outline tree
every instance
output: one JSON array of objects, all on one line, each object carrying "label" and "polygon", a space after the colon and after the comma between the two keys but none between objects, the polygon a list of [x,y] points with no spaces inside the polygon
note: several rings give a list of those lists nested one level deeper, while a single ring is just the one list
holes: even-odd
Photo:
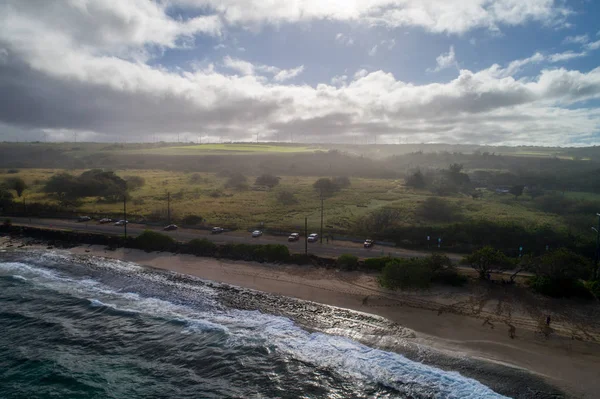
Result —
[{"label": "tree", "polygon": [[27,187],[26,183],[25,182],[22,178],[18,177],[11,177],[7,179],[6,178],[4,185],[7,189],[16,191],[18,197],[21,197],[22,194]]},{"label": "tree", "polygon": [[280,179],[281,178],[270,174],[264,174],[256,178],[255,185],[262,186],[266,186],[270,188],[272,188],[279,184]]},{"label": "tree", "polygon": [[124,180],[126,181],[126,185],[127,189],[131,191],[136,190],[144,186],[145,184],[145,180],[143,177],[139,176],[126,176]]},{"label": "tree", "polygon": [[532,271],[538,276],[543,276],[552,279],[572,279],[587,278],[591,270],[591,265],[589,260],[581,255],[577,254],[566,248],[560,248],[546,253],[532,263]]},{"label": "tree", "polygon": [[445,174],[446,174],[449,180],[453,183],[460,186],[466,185],[470,183],[470,179],[468,175],[462,172],[463,168],[463,164],[453,163],[449,167]]},{"label": "tree", "polygon": [[425,178],[423,174],[419,169],[414,173],[406,178],[405,181],[405,185],[409,187],[418,188],[416,189],[421,189],[426,187],[426,183]]},{"label": "tree", "polygon": [[416,212],[417,215],[427,220],[442,222],[449,222],[460,218],[460,213],[457,205],[442,198],[433,197],[429,197],[417,207]]},{"label": "tree", "polygon": [[247,177],[242,174],[238,172],[234,173],[232,173],[229,178],[225,185],[225,187],[229,188],[233,188],[239,190],[243,190],[248,188],[247,179]]},{"label": "tree", "polygon": [[345,176],[337,176],[339,177],[334,177],[332,180],[333,184],[335,184],[339,189],[344,188],[350,187],[351,186],[351,182],[349,178]]},{"label": "tree", "polygon": [[487,246],[466,256],[461,260],[461,264],[470,266],[478,272],[480,279],[487,279],[490,272],[510,269],[514,264],[511,259],[498,250],[495,249],[489,246]]},{"label": "tree", "polygon": [[331,179],[327,178],[319,178],[313,185],[314,188],[323,196],[328,196],[333,195],[337,190],[338,192],[339,188]]},{"label": "tree", "polygon": [[409,259],[393,259],[386,264],[383,269],[379,281],[380,285],[389,289],[397,289],[416,288],[423,289],[429,287],[432,281],[433,275],[430,269],[423,266],[423,261],[415,258]]},{"label": "tree", "polygon": [[364,229],[369,232],[376,232],[380,233],[386,230],[396,224],[401,215],[400,210],[393,208],[386,207],[378,209],[372,212],[367,216],[361,220],[360,225]]},{"label": "tree", "polygon": [[281,204],[286,205],[293,205],[298,203],[298,201],[295,196],[291,191],[287,190],[282,190],[277,193],[277,199]]},{"label": "tree", "polygon": [[515,196],[515,200],[516,199],[523,194],[524,189],[524,185],[515,185],[510,188],[509,193]]},{"label": "tree", "polygon": [[348,270],[354,270],[358,267],[359,259],[354,255],[348,254],[344,254],[340,256],[339,256],[337,260],[337,264],[341,269]]}]

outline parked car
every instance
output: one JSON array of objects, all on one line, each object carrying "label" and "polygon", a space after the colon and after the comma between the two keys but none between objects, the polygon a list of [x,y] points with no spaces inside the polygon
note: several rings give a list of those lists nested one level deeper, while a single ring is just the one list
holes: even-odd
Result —
[{"label": "parked car", "polygon": [[178,229],[178,226],[174,224],[170,224],[163,228],[164,231],[173,231]]},{"label": "parked car", "polygon": [[298,241],[300,238],[300,234],[298,233],[291,233],[289,237],[288,236],[288,241],[291,242]]},{"label": "parked car", "polygon": [[256,230],[252,232],[252,237],[257,238],[255,237],[259,237],[263,235],[263,232],[259,230]]},{"label": "parked car", "polygon": [[82,216],[78,217],[77,221],[80,222],[87,222],[91,220],[91,217],[87,216]]},{"label": "parked car", "polygon": [[224,229],[220,227],[213,227],[211,231],[212,234],[219,234],[224,232]]},{"label": "parked car", "polygon": [[313,233],[308,236],[307,241],[313,243],[318,241],[319,237],[317,233]]},{"label": "parked car", "polygon": [[369,248],[373,247],[374,243],[374,241],[370,239],[366,239],[364,242],[364,248]]},{"label": "parked car", "polygon": [[127,222],[129,221],[124,220],[120,220],[114,223],[115,226],[123,226],[129,223]]},{"label": "parked car", "polygon": [[100,225],[101,224],[105,224],[113,222],[112,221],[112,219],[110,218],[103,218],[99,220]]}]

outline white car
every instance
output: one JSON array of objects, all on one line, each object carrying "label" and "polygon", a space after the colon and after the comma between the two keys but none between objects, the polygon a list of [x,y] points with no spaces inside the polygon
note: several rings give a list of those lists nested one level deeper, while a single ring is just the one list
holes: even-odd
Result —
[{"label": "white car", "polygon": [[258,237],[262,236],[263,232],[259,230],[256,230],[252,232],[252,237]]},{"label": "white car", "polygon": [[120,220],[114,223],[115,226],[123,226],[129,223],[127,222],[129,221],[124,220]]},{"label": "white car", "polygon": [[103,218],[99,220],[100,225],[101,224],[105,224],[113,222],[112,221],[112,219],[108,218]]},{"label": "white car", "polygon": [[288,241],[291,242],[298,241],[300,238],[300,234],[298,233],[291,233],[289,237],[288,236]]},{"label": "white car", "polygon": [[317,233],[313,233],[308,236],[307,241],[313,243],[313,242],[317,242],[319,238],[319,235]]}]

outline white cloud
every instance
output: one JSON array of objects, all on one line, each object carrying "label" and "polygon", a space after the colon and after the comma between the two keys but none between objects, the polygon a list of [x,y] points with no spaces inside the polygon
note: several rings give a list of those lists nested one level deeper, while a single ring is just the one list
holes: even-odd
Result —
[{"label": "white cloud", "polygon": [[589,50],[596,50],[600,48],[600,40],[598,41],[592,42],[585,45],[585,48]]},{"label": "white cloud", "polygon": [[347,46],[351,46],[355,43],[354,42],[353,38],[342,33],[338,33],[337,35],[336,33],[335,41],[340,44]]},{"label": "white cloud", "polygon": [[[336,84],[285,84],[304,71],[303,65],[290,69],[252,63],[228,56],[216,68],[209,60],[198,62],[192,71],[162,68],[128,55],[148,46],[168,47],[185,45],[190,37],[186,22],[171,20],[161,13],[161,3],[137,5],[151,9],[140,13],[145,22],[162,31],[162,36],[148,31],[142,24],[127,36],[128,28],[114,28],[124,36],[122,42],[111,40],[109,27],[119,13],[137,2],[119,3],[104,14],[98,12],[90,30],[59,24],[62,14],[74,12],[72,4],[109,4],[91,0],[87,3],[44,2],[45,15],[22,1],[10,7],[0,5],[0,45],[3,61],[0,65],[0,95],[11,100],[0,102],[0,131],[82,133],[94,138],[143,137],[201,132],[205,135],[222,135],[229,139],[243,139],[258,131],[265,136],[286,132],[297,132],[308,140],[329,137],[349,137],[376,132],[382,137],[395,135],[400,129],[412,135],[411,141],[435,141],[496,144],[570,144],[570,140],[590,136],[599,130],[600,110],[583,108],[569,109],[571,105],[600,97],[600,67],[584,73],[561,68],[543,71],[519,80],[515,75],[527,64],[561,61],[578,53],[540,54],[510,63],[504,69],[496,65],[480,71],[461,70],[456,78],[445,82],[418,84],[403,81],[384,71],[358,70],[351,79],[339,77]],[[456,65],[454,51],[451,47],[449,52],[439,59],[438,65]],[[146,15],[157,15],[158,23]],[[64,21],[77,20],[72,15]],[[207,34],[219,34],[208,29]]]},{"label": "white cloud", "polygon": [[361,23],[395,27],[410,26],[421,27],[428,31],[439,33],[462,34],[471,30],[481,28],[497,31],[501,25],[513,26],[522,25],[533,20],[548,25],[565,25],[565,20],[571,13],[561,1],[555,0],[371,0],[335,1],[310,0],[292,1],[238,0],[170,0],[179,4],[194,5],[200,8],[207,6],[220,14],[229,24],[252,25],[265,23],[274,24],[318,20],[354,21]]},{"label": "white cloud", "polygon": [[586,34],[583,35],[572,36],[568,36],[563,40],[562,44],[584,44],[588,42],[590,37]]},{"label": "white cloud", "polygon": [[568,52],[552,54],[548,56],[548,60],[552,63],[562,62],[563,61],[567,61],[571,59],[579,58],[587,56],[589,54],[586,52],[578,52],[566,51]]},{"label": "white cloud", "polygon": [[304,66],[302,65],[300,66],[292,69],[279,71],[274,77],[274,80],[278,82],[282,82],[296,77],[304,71]]},{"label": "white cloud", "polygon": [[227,47],[225,44],[220,43],[220,44],[217,45],[213,47],[214,50],[218,50],[223,49]]},{"label": "white cloud", "polygon": [[331,84],[334,86],[341,86],[346,84],[348,77],[347,75],[335,75],[331,80]]},{"label": "white cloud", "polygon": [[430,69],[427,71],[436,72],[453,66],[458,69],[458,65],[455,54],[454,47],[450,46],[449,52],[440,54],[436,59],[436,64],[437,64],[436,68],[432,70]]},{"label": "white cloud", "polygon": [[377,54],[378,48],[379,45],[375,45],[369,50],[368,55],[371,56],[375,56]]},{"label": "white cloud", "polygon": [[278,82],[282,82],[294,78],[303,72],[305,66],[301,66],[287,70],[272,66],[258,64],[256,65],[244,60],[239,59],[226,56],[223,60],[223,65],[227,68],[234,70],[244,75],[248,76],[264,74],[269,74],[273,75],[273,79]]}]

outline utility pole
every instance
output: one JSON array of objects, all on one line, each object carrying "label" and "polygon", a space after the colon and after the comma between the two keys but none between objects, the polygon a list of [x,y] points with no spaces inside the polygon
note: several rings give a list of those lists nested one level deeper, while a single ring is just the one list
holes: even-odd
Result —
[{"label": "utility pole", "polygon": [[320,197],[321,201],[321,211],[320,230],[320,244],[324,243],[323,242],[323,224],[324,206],[324,200],[322,190],[321,188],[321,193]]},{"label": "utility pole", "polygon": [[307,242],[308,237],[308,233],[307,220],[309,218],[305,217],[305,254],[307,257],[308,253],[308,244],[307,246],[308,240]]},{"label": "utility pole", "polygon": [[597,238],[596,241],[596,248],[594,260],[595,259],[593,278],[597,279],[600,275],[599,265],[600,255],[600,213],[597,213],[598,219],[598,226],[597,228],[593,227],[591,228],[596,231]]},{"label": "utility pole", "polygon": [[123,197],[123,201],[124,223],[124,233],[125,243],[127,240],[127,222],[126,203],[126,192]]},{"label": "utility pole", "polygon": [[168,218],[167,225],[170,225],[171,223],[171,219],[170,202],[170,192],[168,192],[167,195],[168,208],[167,211],[168,211],[167,218]]}]

